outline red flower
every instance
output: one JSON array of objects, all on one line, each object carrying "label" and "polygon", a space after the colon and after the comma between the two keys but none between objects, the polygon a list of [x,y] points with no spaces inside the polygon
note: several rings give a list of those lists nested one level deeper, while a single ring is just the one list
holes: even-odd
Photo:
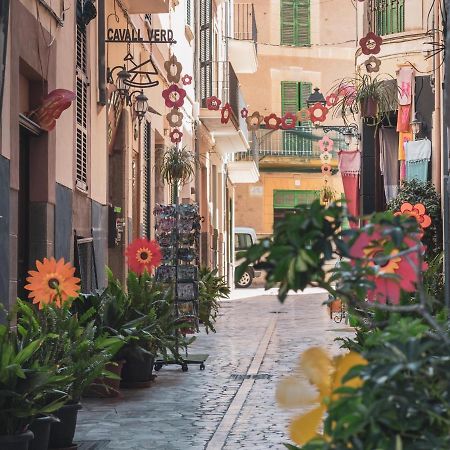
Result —
[{"label": "red flower", "polygon": [[[400,300],[400,294],[402,290],[406,292],[416,292],[417,274],[417,267],[419,263],[419,257],[417,251],[415,251],[403,256],[398,256],[399,250],[395,249],[389,254],[385,253],[386,244],[391,244],[391,238],[389,234],[384,235],[379,225],[371,235],[364,231],[357,237],[350,250],[351,257],[357,259],[367,259],[371,260],[363,263],[366,267],[376,267],[375,257],[380,256],[384,263],[380,266],[377,275],[369,277],[375,284],[375,288],[368,293],[368,297],[369,301],[374,302],[398,304]],[[423,255],[425,248],[415,236],[404,237],[403,242],[407,248],[418,246],[419,250]],[[426,270],[427,264],[423,263],[421,270]]]},{"label": "red flower", "polygon": [[222,109],[221,112],[221,123],[223,124],[227,124],[229,121],[232,110],[231,105],[228,103],[226,103]]},{"label": "red flower", "polygon": [[332,151],[334,146],[334,141],[331,139],[330,139],[328,135],[325,135],[319,142],[319,147],[322,152],[325,152]]},{"label": "red flower", "polygon": [[334,106],[338,103],[339,99],[339,97],[337,93],[332,93],[326,97],[327,106],[330,107]]},{"label": "red flower", "polygon": [[402,204],[400,211],[395,213],[395,215],[399,215],[403,214],[408,216],[415,217],[419,225],[423,229],[427,228],[431,225],[432,221],[429,215],[426,214],[426,209],[424,205],[420,203],[413,205],[407,202]]},{"label": "red flower", "polygon": [[267,128],[277,130],[279,129],[282,121],[282,119],[278,117],[275,113],[271,113],[271,114],[265,117],[264,120]]},{"label": "red flower", "polygon": [[144,238],[140,238],[133,241],[126,249],[126,255],[129,268],[138,275],[140,275],[146,271],[150,273],[152,269],[158,266],[161,261],[161,251],[159,246],[155,240],[150,241]]},{"label": "red flower", "polygon": [[244,107],[243,109],[242,107],[241,114],[241,118],[245,119],[247,118],[249,113],[248,109]]},{"label": "red flower", "polygon": [[178,108],[182,107],[184,103],[184,99],[186,96],[186,92],[184,89],[180,88],[175,84],[173,84],[167,89],[163,90],[162,96],[165,100],[165,105],[170,108]]},{"label": "red flower", "polygon": [[325,165],[324,163],[321,167],[322,174],[325,176],[331,175],[332,169],[331,164],[330,166],[327,162]]},{"label": "red flower", "polygon": [[381,37],[372,32],[368,32],[366,36],[360,39],[359,43],[361,47],[362,53],[366,55],[374,54],[378,54],[381,49],[381,45],[383,41]]},{"label": "red flower", "polygon": [[283,117],[281,120],[281,127],[284,129],[291,129],[295,128],[297,119],[296,115],[290,112],[287,112]]},{"label": "red flower", "polygon": [[318,122],[324,122],[326,119],[328,111],[329,111],[328,108],[320,103],[315,103],[314,105],[309,108],[310,115],[310,119],[313,123]]},{"label": "red flower", "polygon": [[206,101],[207,109],[209,110],[213,110],[218,111],[222,102],[215,96],[211,96],[213,97],[209,97]]},{"label": "red flower", "polygon": [[187,74],[186,74],[182,77],[182,81],[183,85],[191,85],[193,78],[193,77]]},{"label": "red flower", "polygon": [[181,141],[183,134],[179,129],[175,128],[174,131],[173,129],[169,135],[172,143],[176,144],[181,142]]}]

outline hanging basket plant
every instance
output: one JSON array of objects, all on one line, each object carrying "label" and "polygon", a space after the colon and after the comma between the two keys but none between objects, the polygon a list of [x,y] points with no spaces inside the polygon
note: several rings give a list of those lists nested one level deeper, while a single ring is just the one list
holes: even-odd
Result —
[{"label": "hanging basket plant", "polygon": [[356,120],[356,116],[360,115],[364,119],[371,119],[374,125],[378,125],[387,116],[390,111],[394,111],[398,108],[397,99],[397,88],[393,76],[380,74],[375,76],[368,74],[358,74],[354,77],[341,79],[332,89],[332,93],[338,97],[338,100],[332,108],[334,117],[341,116],[345,123]]},{"label": "hanging basket plant", "polygon": [[185,147],[179,148],[176,146],[171,146],[164,154],[160,170],[162,180],[168,183],[172,187],[177,187],[185,185],[193,179],[195,175],[196,168],[198,165],[198,159],[194,153],[190,151]]}]

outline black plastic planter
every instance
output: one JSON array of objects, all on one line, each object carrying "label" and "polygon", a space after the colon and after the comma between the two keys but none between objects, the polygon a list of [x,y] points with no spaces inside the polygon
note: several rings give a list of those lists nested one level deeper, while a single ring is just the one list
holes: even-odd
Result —
[{"label": "black plastic planter", "polygon": [[137,357],[128,357],[122,369],[122,378],[121,387],[128,388],[141,387],[145,387],[149,386],[153,378],[152,374],[154,362],[154,356],[149,354],[144,353]]},{"label": "black plastic planter", "polygon": [[29,450],[29,443],[33,438],[33,434],[30,430],[25,432],[17,435],[7,436],[0,436],[0,450]]},{"label": "black plastic planter", "polygon": [[49,445],[50,431],[52,423],[57,421],[56,417],[46,416],[35,418],[28,429],[33,432],[34,436],[33,440],[29,443],[29,450],[47,450]]},{"label": "black plastic planter", "polygon": [[73,440],[75,432],[78,412],[81,408],[81,404],[77,403],[75,404],[67,404],[58,410],[53,414],[61,421],[56,423],[52,423],[51,427],[49,443],[49,449],[62,449],[74,447]]}]

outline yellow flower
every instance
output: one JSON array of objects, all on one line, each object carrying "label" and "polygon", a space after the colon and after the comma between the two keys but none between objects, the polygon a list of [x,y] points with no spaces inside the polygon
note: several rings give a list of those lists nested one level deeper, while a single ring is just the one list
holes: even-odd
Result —
[{"label": "yellow flower", "polygon": [[355,352],[333,358],[323,349],[317,347],[306,350],[301,357],[299,367],[295,375],[290,376],[281,381],[277,388],[276,397],[279,404],[285,408],[296,408],[308,405],[317,405],[305,414],[295,418],[290,425],[290,435],[292,440],[302,446],[318,435],[317,431],[322,422],[323,416],[331,399],[335,400],[340,396],[333,391],[343,386],[356,388],[362,385],[362,379],[356,377],[343,383],[342,380],[349,370],[358,365],[366,365],[367,361],[362,356]]}]

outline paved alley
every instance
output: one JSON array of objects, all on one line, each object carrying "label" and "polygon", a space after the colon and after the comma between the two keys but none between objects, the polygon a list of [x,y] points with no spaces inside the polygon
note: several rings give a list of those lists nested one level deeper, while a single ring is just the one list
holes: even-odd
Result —
[{"label": "paved alley", "polygon": [[295,367],[300,353],[311,346],[321,345],[336,353],[339,346],[333,342],[335,337],[345,335],[345,324],[330,322],[326,307],[321,305],[326,296],[313,290],[301,295],[290,295],[285,304],[281,305],[272,291],[266,292],[262,289],[236,290],[232,300],[223,302],[216,334],[200,334],[190,353],[209,353],[205,371],[200,371],[198,366],[191,366],[186,374],[177,366],[164,367],[158,374],[158,378],[151,388],[140,390],[124,390],[122,399],[104,400],[87,399],[83,401],[84,409],[80,412],[76,438],[82,450],[93,449],[175,450],[196,449],[220,450],[285,448],[282,444],[289,441],[286,429],[293,412],[280,410],[274,400],[275,389],[279,379]]}]

